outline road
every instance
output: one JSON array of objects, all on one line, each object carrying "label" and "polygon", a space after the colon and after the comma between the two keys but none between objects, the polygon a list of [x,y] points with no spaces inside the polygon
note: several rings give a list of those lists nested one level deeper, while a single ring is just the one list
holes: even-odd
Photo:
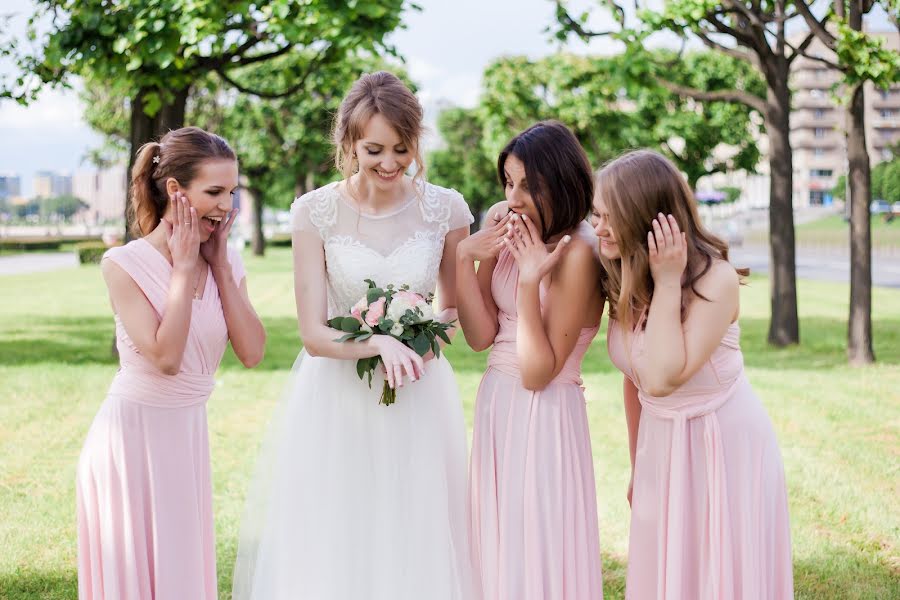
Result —
[{"label": "road", "polygon": [[78,263],[76,254],[67,252],[52,252],[44,253],[29,252],[10,256],[0,256],[0,276],[39,272],[44,272],[67,268],[77,267]]},{"label": "road", "polygon": [[[797,247],[797,278],[804,279],[834,281],[848,283],[850,270],[849,255],[843,250],[814,249]],[[767,246],[747,245],[745,246],[732,248],[729,257],[733,265],[744,267],[749,267],[753,273],[768,273],[769,255]],[[900,288],[900,258],[874,254],[872,271],[873,285],[883,287]]]}]

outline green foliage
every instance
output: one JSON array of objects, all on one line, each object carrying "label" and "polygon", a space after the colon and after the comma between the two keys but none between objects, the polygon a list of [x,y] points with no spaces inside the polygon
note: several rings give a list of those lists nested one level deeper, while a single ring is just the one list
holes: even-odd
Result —
[{"label": "green foliage", "polygon": [[[213,71],[230,80],[274,58],[282,57],[282,81],[273,81],[254,91],[269,95],[289,94],[318,66],[343,59],[351,50],[385,48],[384,35],[400,26],[402,12],[410,6],[405,0],[359,0],[341,4],[326,0],[272,0],[262,3],[245,0],[124,0],[114,3],[103,0],[37,0],[36,12],[29,21],[29,36],[40,41],[41,53],[19,56],[20,77],[13,95],[23,101],[33,98],[41,84],[63,84],[69,74],[90,75],[119,97],[133,98],[142,93],[145,113],[152,116],[175,100],[177,90],[184,90]],[[46,35],[38,35],[38,24],[52,14],[52,26]]]},{"label": "green foliage", "polygon": [[871,175],[872,191],[872,197],[875,199],[882,199],[892,203],[900,200],[900,158],[894,158],[893,160],[880,163],[872,169]]},{"label": "green foliage", "polygon": [[843,66],[846,84],[851,87],[865,81],[872,81],[876,86],[887,89],[900,78],[900,53],[885,46],[885,40],[863,31],[854,30],[846,21],[839,20],[835,17],[837,21],[837,39],[834,45],[839,65]]},{"label": "green foliage", "polygon": [[733,203],[740,197],[741,193],[741,188],[729,186],[725,186],[719,189],[726,194],[725,203]]},{"label": "green foliage", "polygon": [[481,213],[503,197],[503,191],[499,184],[495,168],[496,156],[489,156],[481,144],[483,127],[478,109],[448,108],[441,112],[438,118],[438,130],[447,147],[429,153],[427,160],[429,180],[438,185],[455,189],[463,195],[476,219],[476,227],[480,222]]},{"label": "green foliage", "polygon": [[41,216],[45,218],[52,216],[56,216],[63,219],[69,219],[80,211],[89,207],[88,204],[79,198],[69,195],[45,198],[35,201],[39,204]]},{"label": "green foliage", "polygon": [[80,264],[99,264],[108,247],[103,242],[85,242],[76,244],[75,251]]},{"label": "green foliage", "polygon": [[[678,59],[672,52],[659,51],[652,53],[636,53],[607,57],[589,57],[561,54],[534,61],[521,57],[502,58],[488,66],[483,77],[484,92],[478,109],[469,113],[452,113],[440,130],[455,130],[447,137],[447,154],[437,156],[458,168],[473,160],[486,160],[489,169],[499,151],[513,135],[540,119],[555,118],[572,128],[594,165],[600,165],[626,150],[639,147],[651,147],[664,152],[687,174],[692,185],[702,176],[728,170],[754,171],[760,157],[753,135],[754,126],[750,118],[751,110],[744,105],[722,102],[700,103],[680,98],[656,83],[656,79],[648,75],[661,63],[668,63],[668,77],[678,83],[711,92],[737,86],[760,97],[765,95],[764,83],[749,65],[730,57],[708,52],[690,52]],[[482,131],[481,153],[476,154],[470,142],[479,123]],[[477,182],[476,192],[485,188],[492,175],[471,179]],[[457,134],[463,123],[466,127],[464,137]]]}]

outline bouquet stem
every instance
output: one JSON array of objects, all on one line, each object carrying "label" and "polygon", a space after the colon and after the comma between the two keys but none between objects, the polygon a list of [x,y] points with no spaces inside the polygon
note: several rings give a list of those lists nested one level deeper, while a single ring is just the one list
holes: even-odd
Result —
[{"label": "bouquet stem", "polygon": [[383,385],[383,388],[380,400],[380,404],[387,406],[393,404],[396,400],[396,390],[390,387],[386,380]]}]

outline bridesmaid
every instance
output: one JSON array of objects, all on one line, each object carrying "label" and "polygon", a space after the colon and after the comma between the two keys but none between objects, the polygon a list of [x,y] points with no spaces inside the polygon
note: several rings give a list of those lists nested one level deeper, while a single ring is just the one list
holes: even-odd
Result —
[{"label": "bridesmaid", "polygon": [[470,477],[470,525],[476,576],[484,600],[594,600],[603,597],[594,470],[580,370],[582,359],[598,330],[605,299],[598,286],[601,270],[596,239],[588,223],[594,181],[587,157],[573,134],[559,122],[540,122],[514,138],[498,156],[498,173],[507,199],[491,208],[482,231],[460,242],[457,252],[458,313],[468,344],[478,352],[494,345],[477,395]]},{"label": "bridesmaid", "polygon": [[132,207],[136,240],[107,252],[101,264],[115,318],[120,367],[88,433],[78,464],[77,489],[79,598],[83,600],[141,600],[182,598],[216,600],[217,592],[206,404],[214,385],[213,377],[229,340],[238,358],[249,368],[259,363],[264,353],[265,331],[249,300],[240,255],[227,248],[226,240],[238,210],[232,210],[232,195],[239,184],[236,155],[222,138],[196,128],[180,128],[141,148],[132,173]]},{"label": "bridesmaid", "polygon": [[793,597],[790,530],[782,460],[772,424],[745,375],[738,326],[740,276],[748,274],[729,265],[727,244],[702,227],[691,191],[677,169],[663,156],[643,149],[623,155],[600,170],[597,180],[593,219],[607,273],[610,308],[608,347],[611,360],[624,374],[625,404],[632,464],[632,483],[628,491],[632,506],[626,598],[637,600],[786,600]]}]

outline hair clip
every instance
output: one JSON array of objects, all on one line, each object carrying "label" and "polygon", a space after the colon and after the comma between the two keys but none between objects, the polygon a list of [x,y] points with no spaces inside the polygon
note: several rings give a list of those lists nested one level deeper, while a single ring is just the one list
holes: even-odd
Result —
[{"label": "hair clip", "polygon": [[158,164],[160,161],[160,157],[161,156],[157,155],[153,157],[153,163]]}]

